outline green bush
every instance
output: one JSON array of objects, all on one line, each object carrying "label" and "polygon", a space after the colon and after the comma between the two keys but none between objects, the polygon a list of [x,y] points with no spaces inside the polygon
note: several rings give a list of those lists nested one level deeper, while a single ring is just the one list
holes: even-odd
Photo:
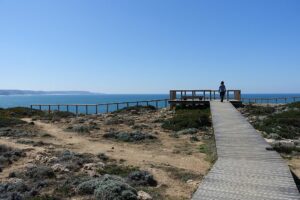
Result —
[{"label": "green bush", "polygon": [[300,109],[300,102],[293,102],[295,103],[291,103],[287,104],[287,107],[292,108],[296,108]]},{"label": "green bush", "polygon": [[262,106],[250,104],[249,104],[245,106],[246,111],[253,115],[268,115],[274,113],[276,111],[275,107],[267,106]]},{"label": "green bush", "polygon": [[209,109],[178,109],[180,110],[176,110],[174,117],[163,122],[162,127],[169,130],[178,131],[189,128],[199,128],[207,126],[211,126],[210,111]]},{"label": "green bush", "polygon": [[13,126],[21,124],[25,124],[26,122],[19,119],[10,117],[0,116],[0,128]]},{"label": "green bush", "polygon": [[265,119],[261,122],[257,124],[255,124],[255,128],[256,128],[269,134],[272,133],[276,133],[283,138],[293,139],[294,138],[300,135],[300,111],[296,110],[289,110],[281,113],[277,113],[269,116],[269,117]]},{"label": "green bush", "polygon": [[0,115],[2,116],[18,118],[21,118],[35,116],[42,116],[46,114],[42,111],[34,109],[30,110],[32,109],[25,107],[12,107],[14,108],[1,109],[0,111]]},{"label": "green bush", "polygon": [[115,113],[120,113],[134,111],[139,111],[137,112],[144,111],[152,111],[156,110],[156,107],[150,105],[148,106],[132,106],[123,108],[119,110],[112,112]]},{"label": "green bush", "polygon": [[111,165],[106,165],[104,169],[100,169],[99,168],[98,173],[103,174],[117,175],[122,177],[126,177],[127,176],[132,172],[139,170],[139,168],[138,167],[130,166],[126,166],[114,164],[109,164]]}]

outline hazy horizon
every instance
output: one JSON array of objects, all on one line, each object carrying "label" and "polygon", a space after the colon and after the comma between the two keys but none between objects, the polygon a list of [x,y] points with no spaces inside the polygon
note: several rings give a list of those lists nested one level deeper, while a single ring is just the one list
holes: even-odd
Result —
[{"label": "hazy horizon", "polygon": [[0,88],[15,88],[23,90],[66,91],[88,91],[115,94],[166,94],[171,89],[217,89],[223,79],[228,89],[241,89],[243,93],[300,93],[300,13],[300,0],[262,0],[243,1],[237,0],[214,0],[210,1],[200,0],[184,1],[180,0],[126,1],[104,1],[56,0],[48,1],[30,0],[26,1],[0,0],[0,67],[2,76],[0,80]]}]

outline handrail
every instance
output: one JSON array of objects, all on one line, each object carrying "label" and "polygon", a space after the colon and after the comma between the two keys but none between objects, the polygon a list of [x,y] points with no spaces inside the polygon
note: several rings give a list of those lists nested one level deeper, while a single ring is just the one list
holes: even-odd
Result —
[{"label": "handrail", "polygon": [[265,102],[269,103],[273,101],[273,102],[278,103],[280,99],[281,100],[284,100],[284,103],[287,103],[291,98],[292,102],[296,102],[298,98],[299,100],[300,98],[300,96],[296,96],[294,97],[280,97],[264,98],[258,98],[260,97],[254,98],[242,98],[242,100],[245,104],[246,102],[251,103],[260,103],[258,102],[262,103]]},{"label": "handrail", "polygon": [[147,105],[148,107],[151,103],[155,102],[155,106],[158,110],[159,106],[159,102],[164,102],[164,107],[167,107],[168,105],[168,100],[170,99],[157,99],[153,100],[134,101],[124,102],[114,102],[110,103],[90,104],[31,104],[30,107],[32,111],[34,107],[38,107],[41,111],[43,107],[47,107],[49,114],[53,109],[51,108],[56,107],[59,112],[61,109],[61,107],[66,107],[66,111],[70,112],[69,111],[70,109],[68,108],[73,107],[75,107],[75,112],[77,116],[79,112],[79,107],[85,107],[85,113],[88,114],[88,107],[95,107],[95,111],[97,111],[93,114],[98,114],[101,106],[106,108],[106,113],[109,113],[109,107],[113,105],[116,105],[116,110],[120,110],[120,105],[124,105],[126,106],[121,108],[125,108],[130,107],[130,104],[134,104],[137,106],[139,106],[143,104],[143,103]]},{"label": "handrail", "polygon": [[[187,95],[187,93],[191,93],[193,98],[194,97],[197,96],[197,93],[202,93],[203,95],[204,100],[208,99],[211,100],[216,99],[216,93],[219,93],[219,90],[205,89],[201,89],[203,90],[170,90],[170,100],[174,100],[177,99],[177,95],[179,92],[180,96],[180,99],[184,99],[182,97]],[[226,98],[229,102],[230,93],[232,93],[233,91],[234,100],[240,101],[241,99],[241,90],[231,89],[230,89],[226,91]],[[209,98],[206,98],[206,94],[209,94]]]}]

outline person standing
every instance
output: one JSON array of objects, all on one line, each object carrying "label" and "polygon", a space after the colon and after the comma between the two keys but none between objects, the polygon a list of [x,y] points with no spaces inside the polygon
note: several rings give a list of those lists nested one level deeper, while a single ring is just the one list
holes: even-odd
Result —
[{"label": "person standing", "polygon": [[224,81],[222,81],[220,86],[219,89],[220,96],[221,100],[221,102],[223,102],[226,91],[226,87],[224,83]]}]

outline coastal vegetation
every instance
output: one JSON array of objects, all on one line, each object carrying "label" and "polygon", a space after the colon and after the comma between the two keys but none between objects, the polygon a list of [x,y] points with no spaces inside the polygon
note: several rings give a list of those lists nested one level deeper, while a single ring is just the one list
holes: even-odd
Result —
[{"label": "coastal vegetation", "polygon": [[91,115],[82,115],[76,116],[72,113],[55,111],[49,112],[19,107],[0,110],[3,125],[0,128],[0,157],[1,161],[0,172],[0,199],[35,199],[40,200],[77,198],[78,199],[103,199],[107,200],[114,199],[134,199],[181,200],[190,199],[192,194],[197,187],[203,176],[209,169],[212,163],[210,159],[210,150],[201,150],[204,144],[207,149],[211,147],[209,143],[213,138],[209,108],[184,110],[180,109],[173,111],[166,109],[157,109],[152,106],[135,106],[107,114]]},{"label": "coastal vegetation", "polygon": [[169,130],[178,131],[185,129],[191,128],[195,128],[197,129],[209,126],[211,126],[210,114],[210,110],[208,108],[200,109],[190,109],[178,108],[180,109],[176,109],[175,115],[170,119],[164,121],[162,127]]}]

